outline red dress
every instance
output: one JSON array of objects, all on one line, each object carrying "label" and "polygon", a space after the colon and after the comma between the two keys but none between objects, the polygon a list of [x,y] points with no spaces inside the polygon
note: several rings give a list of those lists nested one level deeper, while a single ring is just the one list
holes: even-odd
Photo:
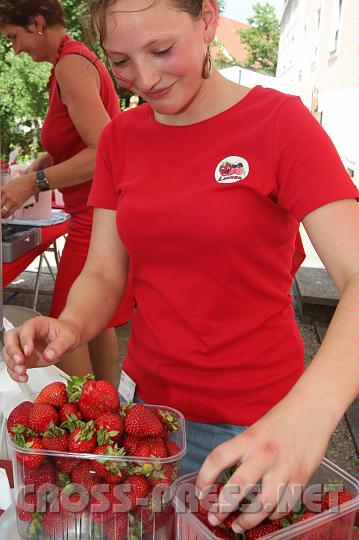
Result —
[{"label": "red dress", "polygon": [[[66,187],[61,189],[64,201],[64,210],[70,214],[68,235],[62,255],[55,285],[50,313],[51,317],[58,317],[65,306],[69,290],[83,268],[87,256],[91,233],[93,214],[93,209],[87,206],[87,201],[91,187],[92,179],[88,181],[77,185]],[[42,130],[41,137],[43,146],[52,157],[54,165],[61,163],[77,154],[87,147],[81,138],[69,115],[67,108],[61,100],[55,75],[53,76],[50,89],[49,108]],[[67,54],[76,54],[85,57],[97,68],[101,80],[100,95],[103,103],[111,119],[120,112],[118,100],[111,78],[107,70],[94,54],[83,44],[77,41],[72,40],[64,43],[59,60]],[[107,327],[117,326],[129,320],[134,304],[131,286],[128,286],[122,302],[112,320],[108,323]]]}]

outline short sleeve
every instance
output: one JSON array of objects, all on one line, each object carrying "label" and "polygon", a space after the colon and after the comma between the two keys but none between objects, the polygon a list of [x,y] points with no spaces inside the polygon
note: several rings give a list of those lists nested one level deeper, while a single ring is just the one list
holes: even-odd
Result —
[{"label": "short sleeve", "polygon": [[297,97],[290,97],[283,104],[278,113],[273,135],[273,147],[274,164],[278,186],[278,204],[291,212],[296,219],[300,221],[313,210],[336,200],[351,198],[358,198],[358,191],[345,169],[336,149],[326,132],[309,111]]},{"label": "short sleeve", "polygon": [[114,181],[114,164],[112,160],[113,151],[112,151],[111,122],[104,129],[101,135],[98,146],[93,180],[91,189],[87,204],[90,206],[107,209],[115,210],[117,206],[117,201],[119,193]]}]

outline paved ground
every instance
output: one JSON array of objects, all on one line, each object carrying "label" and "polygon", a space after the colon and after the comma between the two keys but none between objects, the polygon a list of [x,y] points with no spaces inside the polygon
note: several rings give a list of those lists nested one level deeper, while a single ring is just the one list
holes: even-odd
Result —
[{"label": "paved ground", "polygon": [[[359,458],[345,418],[340,423],[333,435],[327,453],[327,457],[348,472],[359,478]],[[303,319],[297,311],[296,317],[305,345],[306,353],[305,360],[307,364],[314,355],[319,346],[319,341],[314,326],[314,322],[318,320],[325,320],[330,316],[330,312],[316,309],[315,307],[305,313]],[[49,274],[44,274],[41,279],[41,292],[37,308],[42,314],[48,314],[53,283]],[[116,329],[122,357],[125,353],[128,338],[130,330],[129,323]],[[12,304],[32,307],[32,294],[28,293],[21,293],[11,300]],[[20,283],[24,289],[29,288],[34,279],[34,272],[26,272],[17,278],[17,283]],[[5,300],[9,295],[9,290],[5,289]]]}]

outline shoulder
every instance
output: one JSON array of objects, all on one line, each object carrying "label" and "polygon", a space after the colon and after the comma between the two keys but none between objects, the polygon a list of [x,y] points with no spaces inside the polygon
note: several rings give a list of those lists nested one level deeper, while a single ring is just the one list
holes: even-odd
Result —
[{"label": "shoulder", "polygon": [[253,97],[257,106],[263,109],[267,109],[269,112],[273,112],[277,113],[283,106],[288,105],[290,109],[293,105],[295,109],[298,105],[304,107],[299,97],[295,95],[289,94],[270,88],[260,86],[256,86],[252,91],[253,93]]},{"label": "shoulder", "polygon": [[129,134],[132,132],[131,128],[135,128],[136,132],[141,126],[149,126],[149,122],[151,117],[151,109],[148,104],[143,104],[135,108],[122,112],[115,117],[110,123],[107,127],[114,133],[124,130]]}]

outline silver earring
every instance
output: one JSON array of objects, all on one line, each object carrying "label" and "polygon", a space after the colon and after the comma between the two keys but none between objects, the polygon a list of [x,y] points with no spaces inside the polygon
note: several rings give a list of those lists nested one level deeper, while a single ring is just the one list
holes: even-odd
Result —
[{"label": "silver earring", "polygon": [[39,31],[38,30],[38,35],[43,35],[43,32]]},{"label": "silver earring", "polygon": [[207,79],[210,78],[211,74],[212,66],[212,59],[211,54],[210,43],[208,43],[207,46],[203,68],[202,75],[203,79]]}]

